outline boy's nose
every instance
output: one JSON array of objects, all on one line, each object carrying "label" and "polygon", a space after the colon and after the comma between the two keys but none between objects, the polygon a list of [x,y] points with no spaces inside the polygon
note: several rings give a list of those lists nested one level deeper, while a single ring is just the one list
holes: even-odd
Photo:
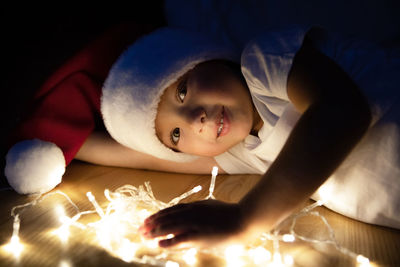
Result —
[{"label": "boy's nose", "polygon": [[188,115],[188,121],[191,127],[194,131],[196,133],[201,133],[203,130],[204,125],[206,121],[207,115],[204,109],[205,108],[199,107],[190,111]]}]

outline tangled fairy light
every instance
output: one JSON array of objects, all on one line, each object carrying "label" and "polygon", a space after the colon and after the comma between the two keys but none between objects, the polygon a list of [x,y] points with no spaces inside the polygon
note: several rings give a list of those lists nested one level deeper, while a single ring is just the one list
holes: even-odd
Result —
[{"label": "tangled fairy light", "polygon": [[[325,218],[313,209],[324,204],[321,200],[306,207],[286,220],[290,222],[290,230],[283,233],[279,226],[269,233],[263,233],[254,244],[239,244],[230,246],[222,251],[216,248],[200,250],[196,248],[174,249],[166,249],[158,247],[158,242],[160,238],[152,240],[144,239],[138,232],[139,227],[148,216],[162,209],[175,205],[189,196],[203,190],[200,185],[166,203],[156,199],[149,182],[146,182],[138,187],[130,185],[125,185],[113,191],[106,189],[103,193],[109,202],[105,209],[100,206],[91,192],[86,194],[94,209],[85,211],[81,211],[75,203],[64,193],[60,191],[55,191],[39,196],[31,202],[13,207],[10,214],[14,219],[12,236],[10,242],[3,246],[4,250],[12,255],[17,259],[24,253],[24,247],[19,237],[21,214],[25,209],[37,205],[45,199],[55,195],[62,195],[75,210],[75,215],[71,217],[67,216],[63,207],[58,205],[54,208],[60,222],[60,227],[52,232],[64,243],[68,242],[71,233],[70,229],[74,228],[93,233],[96,237],[97,245],[104,249],[110,254],[121,259],[126,262],[131,262],[156,266],[174,267],[185,266],[200,266],[199,260],[200,254],[208,254],[220,260],[228,267],[251,266],[293,266],[296,260],[292,255],[280,253],[280,242],[289,243],[299,240],[313,244],[322,243],[332,245],[340,252],[354,259],[355,265],[362,267],[370,266],[369,259],[341,246],[335,239],[334,231]],[[329,238],[325,240],[319,240],[304,236],[295,231],[297,220],[305,216],[316,216],[322,220],[329,233]],[[213,195],[218,168],[213,167],[209,193],[206,199],[216,199]],[[82,223],[81,217],[91,214],[97,215],[98,220]],[[271,241],[273,246],[272,252],[266,248]],[[170,235],[161,238],[171,238]]]}]

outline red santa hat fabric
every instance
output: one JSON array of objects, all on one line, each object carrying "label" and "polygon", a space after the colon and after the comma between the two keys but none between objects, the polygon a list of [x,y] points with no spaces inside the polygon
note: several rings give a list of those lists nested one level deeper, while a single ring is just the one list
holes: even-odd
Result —
[{"label": "red santa hat fabric", "polygon": [[151,31],[154,27],[131,24],[122,24],[108,30],[98,39],[86,47],[67,62],[51,76],[35,94],[26,111],[26,115],[11,134],[9,140],[10,149],[7,155],[5,172],[8,182],[20,194],[42,193],[50,190],[60,182],[66,165],[70,163],[86,139],[95,128],[97,123],[101,123],[100,101],[102,85],[112,65],[125,48],[137,38]]}]

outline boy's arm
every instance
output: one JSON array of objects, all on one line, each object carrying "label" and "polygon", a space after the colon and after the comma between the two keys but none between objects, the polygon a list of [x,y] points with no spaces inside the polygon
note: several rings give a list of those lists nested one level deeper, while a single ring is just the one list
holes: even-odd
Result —
[{"label": "boy's arm", "polygon": [[244,224],[257,232],[270,229],[274,227],[297,208],[332,174],[354,147],[369,127],[371,116],[368,104],[356,85],[339,66],[326,56],[317,51],[306,38],[302,47],[295,57],[288,80],[288,96],[297,110],[303,114],[291,133],[281,152],[260,181],[240,202],[240,207],[244,214]]},{"label": "boy's arm", "polygon": [[[174,162],[160,159],[128,148],[120,144],[113,139],[105,132],[93,132],[88,138],[75,156],[75,159],[101,165],[123,167],[161,171],[175,172],[180,173],[207,174],[211,172],[213,166],[218,166],[214,158],[206,157],[200,157],[194,161],[182,163]],[[220,169],[220,174],[225,172],[221,169]]]},{"label": "boy's arm", "polygon": [[295,210],[332,174],[362,137],[368,128],[371,118],[369,107],[366,101],[355,84],[340,67],[327,57],[313,48],[307,38],[300,50],[296,55],[288,79],[288,94],[290,99],[302,115],[277,158],[255,187],[237,204],[230,204],[212,200],[201,201],[187,204],[180,204],[163,210],[146,219],[140,230],[145,237],[155,238],[173,233],[175,237],[159,241],[160,246],[174,246],[183,242],[193,242],[208,246],[212,243],[228,244],[232,242],[245,242],[256,237],[261,233],[272,229]]}]

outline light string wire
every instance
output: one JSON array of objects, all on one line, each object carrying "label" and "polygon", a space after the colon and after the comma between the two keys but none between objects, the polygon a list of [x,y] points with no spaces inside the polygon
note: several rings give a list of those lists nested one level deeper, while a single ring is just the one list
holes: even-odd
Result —
[{"label": "light string wire", "polygon": [[[68,242],[69,230],[71,226],[84,230],[92,230],[96,235],[100,246],[113,255],[127,262],[132,262],[156,266],[179,267],[179,263],[191,266],[196,264],[199,252],[213,255],[224,260],[228,266],[245,266],[244,258],[259,266],[288,266],[293,265],[294,261],[291,255],[282,255],[280,251],[280,242],[293,242],[297,239],[312,244],[326,244],[333,245],[339,252],[356,260],[360,267],[370,266],[369,259],[340,245],[335,236],[334,230],[323,215],[313,210],[325,203],[320,200],[304,208],[299,212],[292,215],[270,232],[261,234],[260,239],[262,244],[257,246],[251,244],[247,245],[247,249],[242,245],[234,245],[227,248],[223,251],[213,248],[198,250],[194,248],[184,249],[163,249],[158,247],[158,240],[165,238],[171,238],[171,235],[153,240],[146,240],[137,235],[135,240],[131,240],[125,236],[136,233],[146,217],[162,209],[175,205],[187,197],[200,191],[202,186],[197,186],[166,203],[156,199],[148,181],[138,187],[127,185],[122,186],[113,191],[105,189],[104,194],[109,203],[104,211],[98,203],[91,192],[87,192],[87,196],[95,210],[81,211],[68,195],[58,190],[42,195],[36,196],[34,200],[24,204],[15,206],[11,210],[11,215],[14,219],[12,236],[10,242],[3,247],[18,260],[23,250],[23,246],[19,241],[20,216],[26,209],[37,205],[49,197],[56,195],[62,195],[74,209],[76,213],[73,217],[66,216],[63,209],[57,209],[62,225],[54,231],[60,238],[63,243]],[[295,231],[298,219],[307,216],[315,216],[322,220],[329,233],[329,238],[324,240],[315,239],[301,235]],[[218,168],[214,166],[209,189],[209,195],[204,199],[215,199],[214,194],[215,184]],[[98,214],[100,220],[85,224],[78,222],[81,217],[89,214]],[[291,220],[289,233],[281,234],[281,227]],[[273,249],[272,255],[265,247],[268,241],[272,241]]]}]

